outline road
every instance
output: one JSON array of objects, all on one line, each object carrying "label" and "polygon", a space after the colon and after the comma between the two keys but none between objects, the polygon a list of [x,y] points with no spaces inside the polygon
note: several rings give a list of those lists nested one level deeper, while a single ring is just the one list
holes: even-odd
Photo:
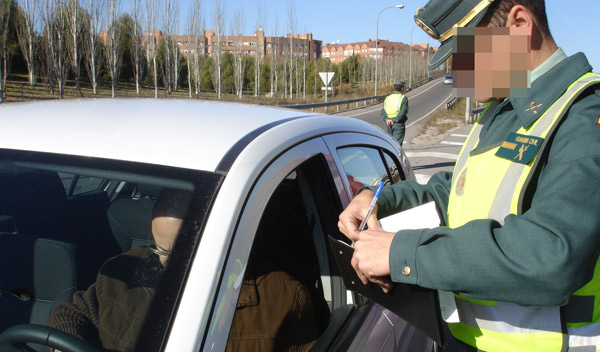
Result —
[{"label": "road", "polygon": [[[471,126],[468,126],[452,131],[443,136],[440,142],[433,145],[418,145],[411,142],[420,135],[423,125],[439,108],[444,107],[447,102],[453,98],[452,86],[442,84],[442,77],[424,85],[406,94],[409,100],[409,109],[405,141],[403,148],[409,159],[419,182],[425,183],[431,175],[438,171],[452,171],[454,164]],[[342,115],[356,118],[373,124],[385,130],[385,124],[381,118],[381,112],[382,104],[378,104],[359,109],[343,112]]]}]

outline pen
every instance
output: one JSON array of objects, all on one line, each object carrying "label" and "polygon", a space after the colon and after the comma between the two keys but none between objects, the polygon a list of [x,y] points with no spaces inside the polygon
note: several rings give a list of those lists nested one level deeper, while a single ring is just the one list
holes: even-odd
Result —
[{"label": "pen", "polygon": [[365,229],[367,222],[367,220],[370,216],[376,204],[378,198],[384,185],[384,184],[383,180],[381,182],[377,189],[369,206],[367,213],[361,223],[358,229],[359,231],[363,231]]}]

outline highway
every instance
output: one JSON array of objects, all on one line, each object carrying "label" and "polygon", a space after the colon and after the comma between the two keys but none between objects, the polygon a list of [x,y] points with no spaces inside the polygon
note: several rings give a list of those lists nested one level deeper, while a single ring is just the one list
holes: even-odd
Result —
[{"label": "highway", "polygon": [[[452,171],[456,159],[470,129],[470,126],[451,131],[445,135],[441,141],[432,145],[421,145],[413,144],[412,140],[420,135],[424,122],[453,98],[452,86],[443,84],[441,78],[426,84],[406,94],[409,100],[409,108],[406,135],[403,147],[417,176],[417,180],[423,183],[427,181],[431,175],[438,171]],[[385,130],[385,124],[381,118],[381,112],[382,104],[378,104],[359,109],[343,112],[342,115],[357,118],[375,125]]]}]

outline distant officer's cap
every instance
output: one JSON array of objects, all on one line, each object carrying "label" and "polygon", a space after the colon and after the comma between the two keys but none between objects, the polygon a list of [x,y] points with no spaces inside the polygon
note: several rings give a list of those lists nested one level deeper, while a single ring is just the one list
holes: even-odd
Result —
[{"label": "distant officer's cap", "polygon": [[403,81],[397,81],[394,83],[394,87],[405,87],[405,82]]},{"label": "distant officer's cap", "polygon": [[453,52],[453,28],[458,27],[475,27],[482,19],[490,5],[495,0],[431,0],[423,7],[417,9],[414,16],[416,24],[421,27],[424,31],[434,39],[440,41],[441,45],[430,61],[429,65],[429,69],[435,68],[442,64]]}]

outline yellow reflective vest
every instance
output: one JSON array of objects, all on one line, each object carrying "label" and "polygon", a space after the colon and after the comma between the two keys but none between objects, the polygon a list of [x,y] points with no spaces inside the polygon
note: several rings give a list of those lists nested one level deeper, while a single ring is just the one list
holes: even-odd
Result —
[{"label": "yellow reflective vest", "polygon": [[[448,226],[454,229],[476,219],[494,219],[503,225],[505,216],[512,214],[519,215],[523,213],[522,205],[524,193],[545,148],[544,140],[548,140],[574,101],[587,87],[600,83],[600,75],[589,73],[576,80],[559,99],[539,118],[532,125],[517,131],[513,141],[489,150],[471,153],[477,147],[479,134],[486,121],[493,115],[498,104],[490,104],[472,129],[459,155],[454,170],[448,208]],[[582,351],[600,351],[600,259],[596,264],[594,275],[591,281],[572,295],[568,305],[561,307],[529,307],[507,302],[474,300],[455,294],[455,300],[460,319],[460,323],[448,323],[454,337],[476,348],[487,351]],[[565,315],[585,314],[588,318],[585,323],[570,324],[565,321]],[[528,163],[517,162],[530,149],[537,151]],[[512,152],[511,158],[500,157],[496,155],[501,148]]]},{"label": "yellow reflective vest", "polygon": [[387,118],[393,118],[397,117],[402,105],[403,100],[407,98],[403,94],[399,93],[393,93],[386,97],[383,106],[383,108],[386,114]]}]

